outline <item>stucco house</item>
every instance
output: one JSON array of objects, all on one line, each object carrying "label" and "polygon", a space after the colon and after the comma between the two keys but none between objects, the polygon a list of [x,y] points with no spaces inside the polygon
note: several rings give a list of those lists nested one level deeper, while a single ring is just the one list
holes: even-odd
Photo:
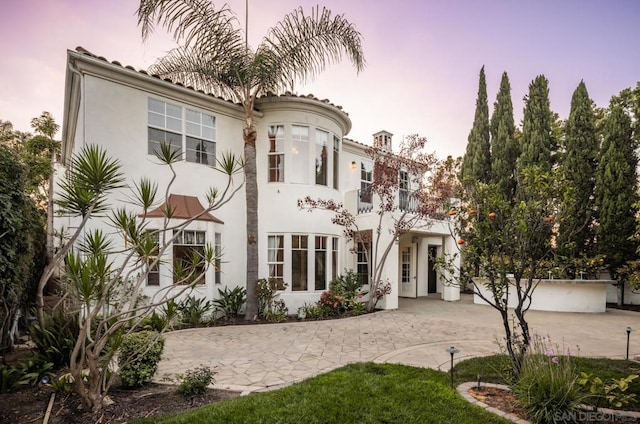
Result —
[{"label": "stucco house", "polygon": [[[366,144],[347,139],[352,123],[340,106],[312,97],[288,94],[260,98],[256,103],[256,111],[259,202],[259,271],[261,277],[281,277],[289,285],[281,297],[292,312],[305,303],[316,302],[335,276],[349,269],[367,272],[367,266],[344,240],[341,227],[333,225],[327,213],[307,213],[298,209],[297,200],[306,196],[335,200],[344,204],[357,214],[360,229],[373,229],[375,212],[361,192],[373,179],[373,164],[365,152]],[[223,177],[211,169],[216,153],[228,150],[242,157],[243,110],[239,105],[105,59],[79,48],[67,53],[67,64],[62,141],[62,165],[68,165],[73,154],[86,144],[100,144],[113,157],[118,159],[128,180],[149,177],[163,187],[171,177],[156,162],[153,152],[162,141],[181,151],[184,159],[176,166],[177,176],[169,201],[176,209],[175,219],[187,219],[202,210],[205,190]],[[446,222],[435,220],[430,227],[405,233],[395,245],[385,270],[385,277],[392,284],[392,292],[379,304],[383,309],[398,308],[398,297],[436,296],[448,301],[459,300],[459,288],[445,285],[428,257],[454,251],[456,242]],[[217,296],[218,288],[245,285],[246,263],[244,193],[244,189],[226,205],[212,214],[205,214],[192,223],[169,251],[169,255],[181,255],[185,249],[207,242],[220,247],[224,255],[218,269],[209,269],[202,284],[196,286],[193,294],[211,299]],[[151,295],[161,288],[173,285],[171,263],[170,259],[148,276],[145,292]],[[392,144],[392,133],[382,131],[375,133],[373,142]],[[74,227],[74,221],[65,217],[56,217],[55,227]],[[122,196],[112,196],[113,207],[126,200]],[[147,218],[161,220],[162,216],[152,212]]]}]

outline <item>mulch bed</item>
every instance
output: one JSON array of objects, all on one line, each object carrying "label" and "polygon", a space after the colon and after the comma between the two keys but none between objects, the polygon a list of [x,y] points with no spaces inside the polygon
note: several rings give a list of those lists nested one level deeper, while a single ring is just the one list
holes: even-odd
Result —
[{"label": "mulch bed", "polygon": [[[78,397],[72,394],[56,393],[55,400],[50,415],[49,424],[58,424],[77,423],[81,424],[108,423],[124,423],[133,419],[158,416],[176,413],[216,402],[232,399],[239,396],[238,392],[210,389],[202,396],[195,398],[192,402],[176,392],[176,386],[156,384],[151,384],[142,388],[131,390],[126,390],[114,388],[109,391],[109,397],[114,403],[105,407],[101,413],[94,413],[85,410],[81,407]],[[46,387],[24,387],[13,393],[0,395],[0,423],[15,424],[42,423],[51,397],[52,391]]]},{"label": "mulch bed", "polygon": [[[502,411],[510,413],[522,419],[527,419],[525,409],[509,390],[492,387],[481,387],[480,389],[474,388],[469,389],[469,393],[477,400]],[[591,423],[596,422],[606,424],[623,423],[627,424],[640,423],[640,420],[629,417],[613,417],[607,414],[596,414],[585,411],[584,419],[578,422]],[[594,419],[599,418],[611,419],[610,420],[600,421]]]},{"label": "mulch bed", "polygon": [[477,388],[472,388],[468,391],[475,399],[499,410],[511,413],[523,419],[526,419],[526,412],[524,408],[510,391],[498,388],[484,386],[479,389]]}]

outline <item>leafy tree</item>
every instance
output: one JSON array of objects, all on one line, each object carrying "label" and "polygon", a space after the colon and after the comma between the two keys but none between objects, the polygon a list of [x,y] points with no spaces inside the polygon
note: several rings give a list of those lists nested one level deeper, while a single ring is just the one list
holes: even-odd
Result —
[{"label": "leafy tree", "polygon": [[611,109],[604,128],[604,137],[600,151],[600,161],[597,168],[595,186],[595,202],[598,224],[596,228],[597,252],[606,255],[606,263],[613,276],[617,274],[617,269],[634,256],[636,245],[632,237],[635,230],[635,217],[637,209],[635,205],[638,199],[637,188],[637,172],[638,160],[636,152],[637,144],[632,138],[632,123],[629,116],[620,105],[612,104]]},{"label": "leafy tree", "polygon": [[553,128],[554,118],[550,108],[548,81],[543,75],[538,75],[529,86],[529,92],[525,99],[525,104],[523,120],[521,147],[518,166],[522,169],[532,166],[539,166],[546,171],[550,171],[552,167],[556,148],[556,141],[554,135]]},{"label": "leafy tree", "polygon": [[14,129],[13,125],[10,121],[6,121],[0,120],[0,144],[5,146],[13,150],[17,153],[20,153],[20,149],[24,144],[27,139],[32,135],[25,132],[21,132]]},{"label": "leafy tree", "polygon": [[[479,264],[481,278],[473,278],[474,293],[500,313],[505,333],[506,350],[509,355],[514,375],[518,377],[523,359],[531,342],[531,335],[526,315],[531,304],[531,299],[539,281],[545,273],[543,267],[544,261],[552,256],[551,228],[564,217],[563,201],[570,201],[566,196],[571,194],[563,180],[537,166],[518,171],[519,200],[504,199],[497,184],[477,183],[467,191],[456,217],[455,225],[462,242],[461,253],[467,260]],[[449,284],[459,284],[453,264],[456,254],[445,257],[438,262],[438,267]]]},{"label": "leafy tree", "polygon": [[[124,179],[118,162],[108,157],[105,151],[89,144],[76,155],[61,185],[60,196],[56,200],[61,212],[81,221],[75,233],[65,242],[56,255],[54,265],[61,266],[64,257],[64,269],[61,282],[76,311],[80,311],[79,334],[70,357],[70,371],[74,381],[74,389],[84,406],[94,411],[100,410],[116,375],[110,366],[125,336],[135,331],[145,317],[157,308],[175,300],[179,296],[191,290],[220,257],[213,245],[206,245],[202,251],[196,251],[179,266],[173,268],[175,286],[161,290],[148,299],[144,295],[143,289],[149,272],[163,262],[174,240],[197,216],[181,221],[171,219],[174,212],[167,200],[159,198],[157,184],[145,178],[131,186],[130,204],[134,205],[134,211],[123,207],[113,209],[107,202],[108,193],[123,187]],[[207,194],[208,205],[201,215],[221,208],[243,187],[235,181],[234,175],[242,173],[241,163],[233,155],[223,154],[212,171],[224,173],[227,184],[221,189],[211,188]],[[157,154],[160,163],[168,167],[173,177],[163,192],[168,196],[177,175],[173,165],[181,159],[168,145],[161,145],[161,152]],[[150,226],[146,217],[151,208],[162,202],[165,218],[160,228]],[[90,229],[93,217],[101,218],[108,212],[109,236],[100,229]],[[119,361],[119,367],[127,368],[127,361],[135,362],[140,356],[133,354]]]},{"label": "leafy tree", "polygon": [[575,202],[568,206],[567,216],[564,221],[560,223],[557,241],[560,253],[570,259],[579,257],[591,255],[594,241],[593,227],[594,211],[594,188],[599,146],[595,125],[595,118],[591,99],[589,97],[585,84],[581,81],[573,94],[570,114],[565,126],[565,134],[563,142],[563,152],[560,158],[560,169],[568,183],[574,188]]},{"label": "leafy tree", "polygon": [[474,121],[471,131],[468,137],[468,142],[462,165],[462,177],[463,181],[479,181],[486,182],[490,181],[491,171],[490,132],[486,80],[483,66],[480,71],[479,84]]},{"label": "leafy tree", "polygon": [[37,211],[33,201],[25,193],[26,180],[25,176],[26,172],[16,154],[10,148],[0,144],[0,351],[13,348],[19,318],[24,315],[32,301],[38,276],[43,267],[44,251],[44,230],[41,216]]},{"label": "leafy tree", "polygon": [[505,199],[512,199],[515,193],[516,171],[516,162],[520,153],[518,143],[515,132],[515,127],[513,115],[513,107],[511,97],[511,89],[508,74],[504,72],[501,80],[500,87],[494,107],[494,111],[491,120],[491,182],[497,185],[499,191]]},{"label": "leafy tree", "polygon": [[[396,153],[389,153],[383,146],[372,146],[365,151],[372,158],[374,165],[374,179],[370,188],[370,198],[373,205],[373,214],[376,218],[374,229],[361,229],[354,214],[343,205],[332,200],[314,199],[309,196],[298,201],[299,208],[310,212],[317,209],[332,212],[332,223],[343,227],[344,238],[353,244],[355,254],[358,244],[371,247],[362,249],[370,269],[369,280],[362,283],[369,284],[369,298],[366,309],[371,312],[382,297],[390,292],[390,283],[383,279],[386,261],[400,236],[416,228],[428,228],[432,217],[442,214],[444,204],[450,197],[455,184],[452,174],[456,171],[456,161],[449,157],[443,164],[439,164],[433,153],[424,153],[426,139],[413,134],[405,139]],[[406,194],[402,193],[401,180],[398,175],[401,171],[406,172],[410,180],[411,191]],[[426,182],[424,176],[430,174],[432,178]]]},{"label": "leafy tree", "polygon": [[256,129],[254,121],[254,109],[256,100],[259,96],[283,92],[297,81],[312,79],[330,63],[340,61],[345,54],[359,72],[365,65],[360,35],[342,15],[332,16],[330,10],[315,8],[309,16],[300,8],[287,15],[275,26],[255,49],[250,47],[240,29],[234,27],[236,20],[231,11],[226,5],[216,11],[210,0],[141,0],[137,14],[143,38],[147,38],[157,23],[173,33],[174,40],[182,44],[152,66],[150,72],[238,102],[243,106],[245,114],[243,133],[246,181],[247,247],[247,297],[246,316],[249,320],[258,315],[258,301],[256,289],[258,278],[258,192],[256,177]]}]

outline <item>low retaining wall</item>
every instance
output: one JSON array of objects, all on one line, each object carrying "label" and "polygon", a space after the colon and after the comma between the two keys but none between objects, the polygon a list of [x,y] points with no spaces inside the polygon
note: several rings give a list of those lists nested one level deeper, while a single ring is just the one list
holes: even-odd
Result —
[{"label": "low retaining wall", "polygon": [[[607,293],[607,287],[616,283],[611,280],[579,280],[541,279],[532,295],[530,310],[565,312],[601,313],[606,311]],[[476,278],[474,281],[481,294],[490,299],[492,298],[491,292],[483,284],[484,279]],[[514,279],[509,280],[513,282],[510,288],[508,307],[514,307],[517,303],[517,296],[515,292]],[[487,304],[477,293],[474,293],[474,304]]]}]

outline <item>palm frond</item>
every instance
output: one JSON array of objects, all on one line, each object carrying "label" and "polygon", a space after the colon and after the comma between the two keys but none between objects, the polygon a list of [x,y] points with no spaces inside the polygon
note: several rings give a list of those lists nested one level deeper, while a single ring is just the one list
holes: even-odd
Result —
[{"label": "palm frond", "polygon": [[212,57],[201,51],[200,47],[179,47],[172,50],[166,55],[149,68],[149,72],[193,88],[227,99],[239,102],[243,101],[242,94],[242,89],[245,83],[242,76],[246,74],[244,70],[249,59],[245,51],[237,52],[237,56],[228,56],[221,58]]},{"label": "palm frond", "polygon": [[272,28],[256,51],[256,58],[260,58],[256,71],[262,75],[269,74],[278,78],[277,82],[267,79],[262,91],[280,91],[292,85],[292,80],[297,79],[303,83],[314,78],[330,64],[340,62],[345,55],[351,61],[358,72],[364,69],[365,63],[361,40],[361,35],[350,22],[341,15],[332,16],[331,11],[325,8],[315,7],[310,15],[306,15],[301,7],[286,16],[276,27]]},{"label": "palm frond", "polygon": [[240,29],[233,27],[237,20],[231,10],[226,4],[216,10],[211,0],[141,0],[137,11],[138,23],[141,27],[143,40],[147,38],[154,29],[156,24],[165,27],[168,32],[172,33],[174,40],[182,46],[188,48],[197,46],[200,54],[204,55],[216,62],[245,51],[244,37]]}]

